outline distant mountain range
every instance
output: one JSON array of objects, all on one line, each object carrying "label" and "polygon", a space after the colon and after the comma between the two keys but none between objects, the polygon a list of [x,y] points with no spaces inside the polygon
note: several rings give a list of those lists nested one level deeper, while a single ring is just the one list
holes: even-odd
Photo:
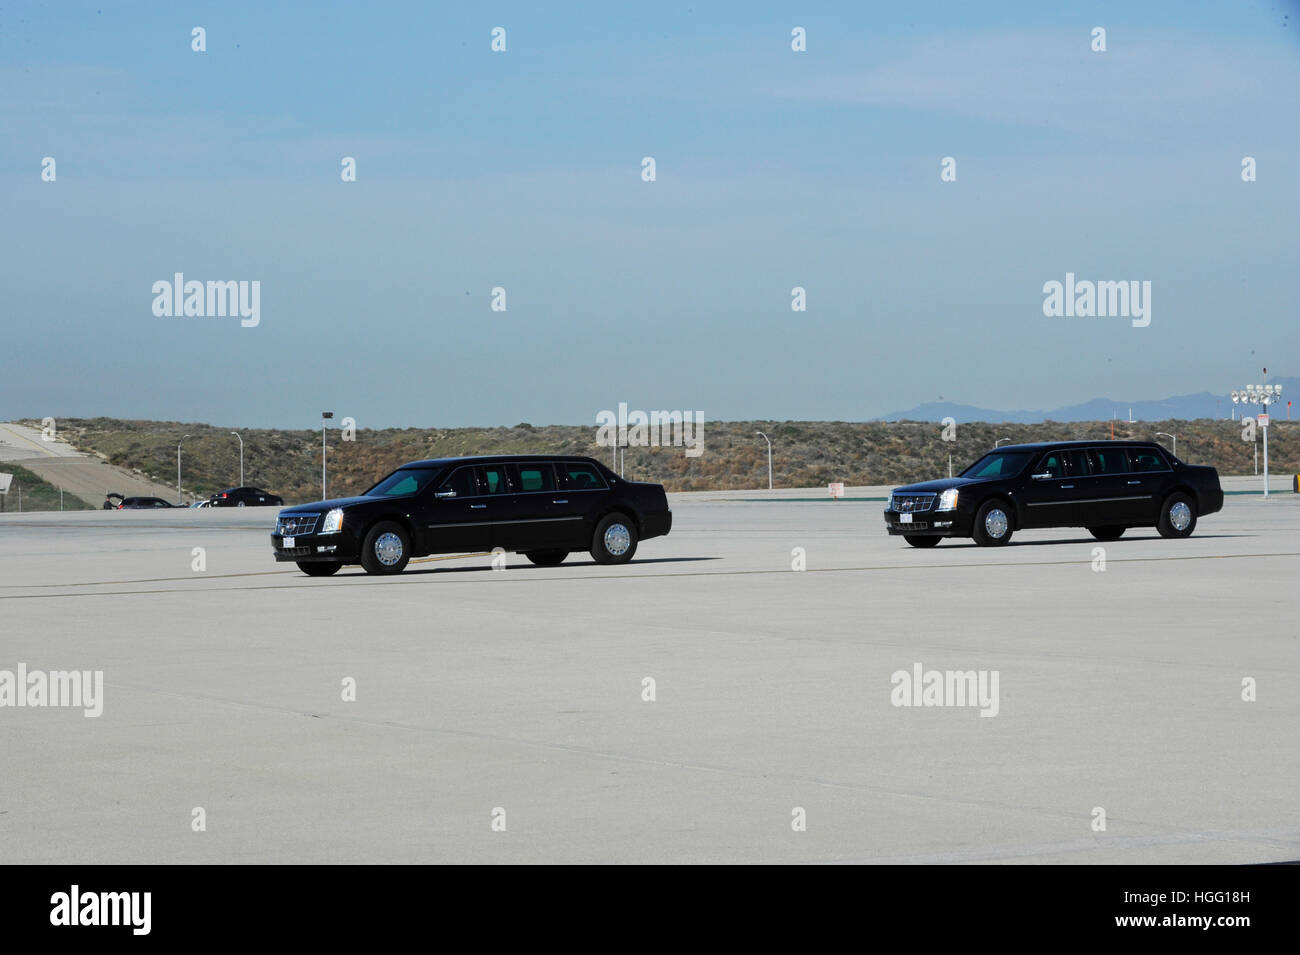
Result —
[{"label": "distant mountain range", "polygon": [[[1232,404],[1229,394],[1202,392],[1154,400],[1124,400],[1101,398],[1044,411],[1010,410],[997,410],[945,401],[923,403],[905,411],[893,412],[876,420],[938,421],[951,416],[958,422],[1021,423],[1035,423],[1047,420],[1063,422],[1110,420],[1113,416],[1127,421],[1131,409],[1133,419],[1146,421],[1185,420],[1229,417]],[[1276,416],[1286,418],[1286,400],[1300,401],[1300,378],[1270,377],[1265,383],[1283,385],[1283,398],[1273,411]],[[1258,406],[1251,406],[1254,412],[1261,410]]]}]

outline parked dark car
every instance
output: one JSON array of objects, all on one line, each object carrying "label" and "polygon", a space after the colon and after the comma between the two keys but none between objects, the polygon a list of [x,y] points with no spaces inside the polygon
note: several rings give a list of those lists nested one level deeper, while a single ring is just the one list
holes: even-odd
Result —
[{"label": "parked dark car", "polygon": [[595,460],[586,457],[529,455],[452,458],[409,462],[385,477],[360,496],[319,502],[281,510],[271,541],[277,561],[293,561],[310,576],[328,576],[345,564],[360,564],[371,574],[400,574],[411,558],[430,554],[486,552],[496,548],[524,554],[534,565],[556,566],[574,551],[588,550],[599,564],[622,564],[632,559],[640,540],[669,534],[672,517],[662,485],[625,480]]},{"label": "parked dark car", "polygon": [[1017,529],[1085,526],[1097,540],[1116,540],[1130,527],[1153,526],[1166,538],[1186,538],[1194,532],[1198,517],[1222,510],[1223,494],[1215,468],[1185,464],[1156,443],[1131,441],[1069,441],[1008,446],[991,451],[956,477],[895,488],[883,513],[888,531],[917,547],[933,547],[944,537],[972,537],[981,545],[1005,545]]},{"label": "parked dark car", "polygon": [[256,487],[244,486],[228,488],[210,495],[210,505],[214,507],[242,506],[283,506],[284,502],[282,498]]},{"label": "parked dark car", "polygon": [[125,496],[117,492],[106,492],[105,499],[101,509],[120,509],[121,503],[125,500]]},{"label": "parked dark car", "polygon": [[141,509],[172,508],[174,505],[163,499],[156,497],[126,497],[118,504],[116,509]]}]

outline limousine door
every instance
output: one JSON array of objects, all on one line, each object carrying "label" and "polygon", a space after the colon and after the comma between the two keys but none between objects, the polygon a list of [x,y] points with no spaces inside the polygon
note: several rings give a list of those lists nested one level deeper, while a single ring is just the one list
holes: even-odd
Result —
[{"label": "limousine door", "polygon": [[512,488],[508,508],[498,524],[494,528],[493,545],[512,551],[525,551],[533,549],[555,549],[563,546],[565,542],[562,526],[566,521],[566,516],[558,512],[556,472],[551,462],[523,462],[509,466]]},{"label": "limousine door", "polygon": [[1083,526],[1087,523],[1084,500],[1087,494],[1086,473],[1080,475],[1071,471],[1072,458],[1064,451],[1049,451],[1031,469],[1027,484],[1021,494],[1025,506],[1026,526],[1037,528]]},{"label": "limousine door", "polygon": [[1155,480],[1130,470],[1127,447],[1099,447],[1089,449],[1094,482],[1093,495],[1094,501],[1090,506],[1094,513],[1093,526],[1105,525],[1128,526],[1141,523],[1155,523],[1146,516],[1153,508]]},{"label": "limousine door", "polygon": [[455,470],[428,494],[428,501],[424,511],[424,550],[431,553],[461,553],[482,552],[490,549],[490,527],[487,523],[491,510],[488,498],[481,495],[476,470],[473,466],[463,466]]}]

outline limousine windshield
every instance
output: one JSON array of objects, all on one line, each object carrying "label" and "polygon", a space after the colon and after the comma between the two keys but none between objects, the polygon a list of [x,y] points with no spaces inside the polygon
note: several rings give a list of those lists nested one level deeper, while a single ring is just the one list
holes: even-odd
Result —
[{"label": "limousine windshield", "polygon": [[973,478],[993,478],[1013,476],[1021,472],[1029,460],[1030,452],[1009,452],[989,453],[961,473],[960,477]]},{"label": "limousine windshield", "polygon": [[440,473],[440,469],[430,468],[403,468],[392,473],[364,492],[364,496],[375,497],[402,496],[417,493],[425,489],[434,478]]}]

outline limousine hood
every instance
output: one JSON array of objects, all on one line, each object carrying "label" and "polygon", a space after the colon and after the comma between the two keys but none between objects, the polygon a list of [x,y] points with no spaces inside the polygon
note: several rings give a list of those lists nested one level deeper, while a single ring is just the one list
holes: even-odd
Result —
[{"label": "limousine hood", "polygon": [[344,498],[325,500],[281,509],[280,514],[307,514],[322,513],[331,509],[372,501],[377,499],[363,496],[356,496]]},{"label": "limousine hood", "polygon": [[912,492],[925,493],[940,492],[952,488],[958,488],[977,484],[988,483],[988,479],[981,479],[958,477],[953,477],[906,485],[894,488],[895,493],[908,493]]}]

